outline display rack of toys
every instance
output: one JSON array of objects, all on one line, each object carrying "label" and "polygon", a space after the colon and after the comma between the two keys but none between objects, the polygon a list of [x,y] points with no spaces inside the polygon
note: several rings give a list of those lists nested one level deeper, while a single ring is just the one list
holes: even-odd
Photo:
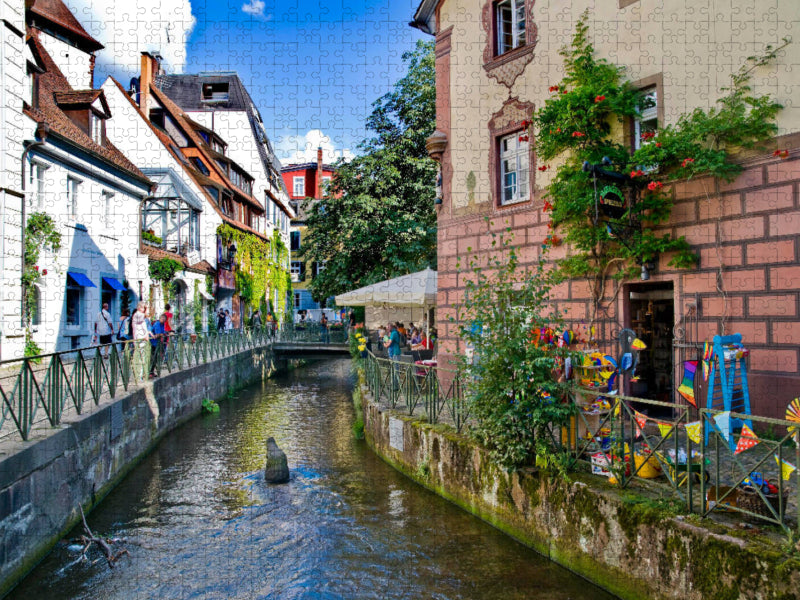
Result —
[{"label": "display rack of toys", "polygon": [[[707,343],[703,359],[703,372],[708,374],[707,408],[750,415],[751,411],[746,362],[750,351],[742,345],[742,337],[739,333],[728,336],[714,336],[711,348]],[[728,440],[731,451],[735,450],[736,442],[732,434],[735,428],[741,428],[744,423],[752,430],[752,423],[750,419],[730,418],[729,430],[719,432]],[[704,442],[708,445],[709,430],[707,428]]]}]

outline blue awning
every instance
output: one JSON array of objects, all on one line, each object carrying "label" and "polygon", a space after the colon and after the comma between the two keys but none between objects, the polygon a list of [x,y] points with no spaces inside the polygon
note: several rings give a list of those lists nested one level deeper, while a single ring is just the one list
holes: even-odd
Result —
[{"label": "blue awning", "polygon": [[82,287],[96,287],[89,278],[85,275],[81,273],[77,272],[72,272],[68,271],[68,277],[72,279],[74,283]]},{"label": "blue awning", "polygon": [[113,289],[119,291],[126,291],[125,286],[116,279],[112,277],[102,277],[102,280],[107,284]]}]

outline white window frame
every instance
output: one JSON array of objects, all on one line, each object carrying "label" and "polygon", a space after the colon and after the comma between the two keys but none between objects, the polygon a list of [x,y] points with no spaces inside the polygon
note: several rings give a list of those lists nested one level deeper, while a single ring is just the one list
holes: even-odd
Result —
[{"label": "white window frame", "polygon": [[[530,145],[528,141],[520,141],[521,132],[518,131],[506,136],[502,136],[499,140],[499,152],[500,200],[500,205],[507,205],[527,201],[530,197]],[[507,179],[512,173],[514,177],[514,183],[508,186]],[[508,187],[513,187],[511,197],[507,198],[507,191]],[[513,163],[513,170],[506,167],[508,163]],[[509,148],[504,150],[505,144],[509,142]]]},{"label": "white window frame", "polygon": [[[497,30],[497,55],[501,55],[517,48],[525,46],[526,40],[526,13],[525,0],[501,0],[495,4],[495,10]],[[505,39],[510,35],[511,39],[511,45],[506,44]],[[504,31],[504,25],[511,29],[507,32]]]},{"label": "white window frame", "polygon": [[113,224],[113,202],[114,192],[113,192],[104,189],[101,193],[103,200],[103,213],[105,221],[108,227]]},{"label": "white window frame", "polygon": [[305,197],[305,176],[293,176],[293,197]]},{"label": "white window frame", "polygon": [[90,118],[91,136],[93,141],[98,145],[102,145],[103,139],[103,132],[102,128],[103,120],[93,113],[91,113]]},{"label": "white window frame", "polygon": [[74,176],[70,175],[67,178],[67,200],[69,213],[72,218],[77,218],[78,214],[78,198],[80,190],[80,186],[84,181]]},{"label": "white window frame", "polygon": [[31,161],[30,166],[29,183],[32,194],[30,198],[30,205],[43,210],[45,203],[46,171],[50,166],[37,161]]},{"label": "white window frame", "polygon": [[296,291],[293,294],[293,306],[295,309],[299,309],[301,304],[301,300],[302,296],[300,292]]},{"label": "white window frame", "polygon": [[634,119],[634,129],[633,150],[635,151],[639,149],[644,145],[652,142],[648,141],[643,142],[641,138],[642,134],[651,131],[658,131],[658,87],[653,87],[642,90],[646,99],[652,97],[653,101],[653,106],[641,110],[641,117]]},{"label": "white window frame", "polygon": [[302,261],[291,261],[290,270],[291,277],[291,281],[297,283],[301,281],[300,277],[302,270]]},{"label": "white window frame", "polygon": [[322,178],[321,185],[322,189],[321,190],[321,197],[328,197],[330,193],[330,187],[332,179],[332,176],[323,176]]}]

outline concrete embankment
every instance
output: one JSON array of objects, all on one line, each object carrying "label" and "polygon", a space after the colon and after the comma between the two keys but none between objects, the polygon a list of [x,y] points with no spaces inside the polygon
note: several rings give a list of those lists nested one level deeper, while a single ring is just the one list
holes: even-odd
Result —
[{"label": "concrete embankment", "polygon": [[203,398],[220,399],[229,391],[269,376],[273,365],[272,354],[267,347],[247,351],[161,377],[130,393],[98,407],[87,404],[83,414],[69,419],[42,439],[15,445],[15,449],[0,459],[0,598],[12,588],[80,519],[78,504],[88,509],[101,500],[125,475],[166,433],[200,412]]},{"label": "concrete embankment", "polygon": [[531,469],[508,473],[489,462],[488,455],[469,439],[446,426],[436,426],[384,409],[372,402],[368,390],[362,385],[365,436],[370,447],[390,464],[423,485],[502,530],[560,564],[624,599],[679,599],[683,600],[756,598],[785,599],[800,597],[800,550],[753,531],[729,527],[694,517],[677,516],[657,500],[649,500],[614,488],[589,475],[576,474],[569,481]]}]

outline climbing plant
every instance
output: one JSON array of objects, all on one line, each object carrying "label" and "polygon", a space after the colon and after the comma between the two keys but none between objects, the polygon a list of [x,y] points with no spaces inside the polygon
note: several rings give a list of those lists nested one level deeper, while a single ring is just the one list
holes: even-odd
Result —
[{"label": "climbing plant", "polygon": [[[173,289],[171,285],[176,273],[185,267],[182,263],[170,258],[163,258],[149,263],[149,274],[152,279],[161,283],[164,301],[169,302],[172,296]],[[152,305],[152,293],[151,295],[151,307]]]},{"label": "climbing plant", "polygon": [[[284,298],[291,287],[291,280],[286,265],[288,254],[287,248],[280,236],[280,232],[276,229],[270,239],[264,239],[250,233],[242,231],[224,223],[217,228],[217,234],[226,246],[235,241],[237,249],[236,255],[237,269],[235,277],[236,292],[252,309],[263,308],[268,291],[278,291],[278,298]],[[275,307],[282,318],[285,312],[279,307]]]},{"label": "climbing plant", "polygon": [[[544,242],[549,248],[560,243],[559,231],[572,252],[557,263],[563,278],[589,278],[595,306],[591,318],[594,322],[609,280],[620,280],[634,274],[638,265],[654,261],[659,254],[670,253],[669,264],[678,268],[691,268],[698,259],[685,239],[656,229],[668,219],[674,202],[665,184],[683,179],[708,175],[730,182],[743,168],[732,160],[734,150],[755,147],[777,133],[775,118],[782,106],[768,96],[755,96],[748,84],[754,70],[771,62],[788,41],[776,49],[768,45],[762,55],[749,57],[745,65],[735,73],[716,106],[708,110],[697,109],[680,117],[676,123],[641,135],[641,147],[633,152],[624,142],[624,132],[631,119],[639,118],[647,102],[645,95],[625,79],[625,69],[596,56],[588,37],[587,12],[580,18],[571,45],[560,50],[565,66],[564,79],[549,88],[552,95],[524,126],[533,130],[540,172],[551,168],[546,162],[559,158],[562,162],[546,191],[544,209],[550,212],[552,232]],[[603,190],[584,167],[584,163],[605,163],[607,169],[624,175],[626,187],[635,201],[627,204],[624,215],[611,222],[597,219],[597,202],[603,203]]]},{"label": "climbing plant", "polygon": [[25,257],[22,278],[22,290],[24,302],[25,345],[24,356],[33,356],[41,354],[41,350],[32,338],[31,329],[32,316],[37,309],[36,301],[35,286],[43,276],[47,276],[47,269],[40,269],[38,264],[41,250],[46,250],[50,252],[58,252],[61,247],[61,235],[57,230],[54,220],[49,215],[39,212],[35,212],[28,216],[25,229]]}]

